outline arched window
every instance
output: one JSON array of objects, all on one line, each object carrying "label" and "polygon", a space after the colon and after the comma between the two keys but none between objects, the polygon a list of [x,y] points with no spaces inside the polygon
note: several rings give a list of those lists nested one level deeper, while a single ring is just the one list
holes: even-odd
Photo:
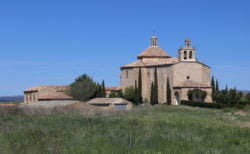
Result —
[{"label": "arched window", "polygon": [[128,71],[126,71],[126,78],[128,78]]},{"label": "arched window", "polygon": [[184,51],[184,59],[187,59],[187,51]]},{"label": "arched window", "polygon": [[189,58],[192,59],[193,55],[192,51],[190,51],[189,54]]}]

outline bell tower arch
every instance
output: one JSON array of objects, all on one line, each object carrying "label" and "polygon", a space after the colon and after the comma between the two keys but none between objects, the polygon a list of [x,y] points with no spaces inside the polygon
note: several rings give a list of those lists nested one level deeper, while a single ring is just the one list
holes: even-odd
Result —
[{"label": "bell tower arch", "polygon": [[178,52],[178,57],[180,61],[196,61],[196,54],[195,49],[193,46],[192,48],[191,41],[188,37],[186,40],[185,38],[184,45],[184,46],[179,49]]}]

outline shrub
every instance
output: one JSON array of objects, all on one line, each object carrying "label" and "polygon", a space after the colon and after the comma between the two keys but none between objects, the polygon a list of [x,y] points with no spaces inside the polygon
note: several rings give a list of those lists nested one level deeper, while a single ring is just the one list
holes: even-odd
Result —
[{"label": "shrub", "polygon": [[201,107],[210,108],[219,109],[231,107],[236,107],[240,109],[242,109],[246,106],[244,105],[239,105],[225,104],[215,103],[211,102],[213,103],[199,102],[195,102],[183,100],[181,102],[182,105],[185,105],[197,107]]},{"label": "shrub", "polygon": [[118,91],[111,91],[109,95],[109,98],[122,98],[123,96],[122,95],[122,91],[120,90]]},{"label": "shrub", "polygon": [[250,102],[250,93],[248,93],[248,95],[247,93],[245,97],[248,102]]},{"label": "shrub", "polygon": [[132,102],[135,103],[135,88],[133,86],[129,86],[131,87],[126,88],[124,92],[123,97],[127,100]]},{"label": "shrub", "polygon": [[204,101],[207,95],[207,92],[205,91],[203,91],[199,89],[195,89],[193,90],[189,90],[187,93],[188,97],[192,100],[189,101],[197,101],[201,102]]}]

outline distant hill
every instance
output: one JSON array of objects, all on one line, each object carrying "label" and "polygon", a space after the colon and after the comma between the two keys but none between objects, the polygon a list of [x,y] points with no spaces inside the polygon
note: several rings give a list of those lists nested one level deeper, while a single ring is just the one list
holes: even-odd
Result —
[{"label": "distant hill", "polygon": [[22,96],[2,96],[4,97],[0,97],[0,103],[3,102],[19,102],[24,100],[24,97]]}]

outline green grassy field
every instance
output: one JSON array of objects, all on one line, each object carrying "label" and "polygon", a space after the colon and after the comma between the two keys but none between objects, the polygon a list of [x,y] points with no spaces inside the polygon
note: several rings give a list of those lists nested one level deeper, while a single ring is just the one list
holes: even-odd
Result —
[{"label": "green grassy field", "polygon": [[238,111],[233,109],[217,110],[205,109],[180,106],[172,106],[161,105],[152,107],[138,107],[132,111],[128,112],[112,113],[97,113],[92,115],[68,114],[33,115],[15,114],[1,114],[0,119],[0,153],[95,153],[106,153],[110,154],[133,153],[191,153],[189,154],[198,153],[250,153],[250,111]]}]

